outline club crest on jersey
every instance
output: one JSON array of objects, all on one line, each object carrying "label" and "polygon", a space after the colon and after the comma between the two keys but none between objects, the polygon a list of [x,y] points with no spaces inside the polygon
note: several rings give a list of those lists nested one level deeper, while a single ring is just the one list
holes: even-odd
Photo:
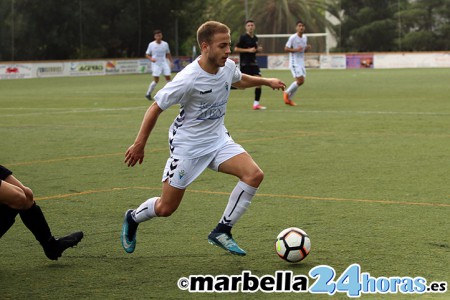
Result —
[{"label": "club crest on jersey", "polygon": [[225,84],[225,88],[227,92],[229,90],[229,86],[227,81]]},{"label": "club crest on jersey", "polygon": [[185,171],[184,170],[180,170],[182,171],[179,171],[179,179],[182,179],[185,175]]}]

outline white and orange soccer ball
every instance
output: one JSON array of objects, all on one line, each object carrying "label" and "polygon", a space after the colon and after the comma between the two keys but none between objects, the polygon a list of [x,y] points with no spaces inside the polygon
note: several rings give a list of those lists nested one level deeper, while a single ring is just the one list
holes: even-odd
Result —
[{"label": "white and orange soccer ball", "polygon": [[276,251],[280,258],[289,262],[293,263],[298,262],[302,260],[309,254],[311,247],[311,242],[309,237],[307,233],[301,229],[296,227],[292,227],[283,230],[278,234],[275,245]]}]

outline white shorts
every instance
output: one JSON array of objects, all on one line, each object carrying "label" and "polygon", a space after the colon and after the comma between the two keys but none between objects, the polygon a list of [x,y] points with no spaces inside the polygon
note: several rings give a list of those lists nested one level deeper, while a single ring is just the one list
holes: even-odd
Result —
[{"label": "white shorts", "polygon": [[299,65],[293,65],[289,67],[294,78],[305,77],[306,77],[306,71],[305,66]]},{"label": "white shorts", "polygon": [[181,189],[186,189],[195,179],[201,175],[206,168],[209,168],[217,172],[220,164],[241,153],[245,152],[242,146],[231,140],[221,148],[215,151],[200,157],[191,159],[177,159],[170,157],[167,161],[162,178],[162,182],[164,182],[168,179],[171,186]]},{"label": "white shorts", "polygon": [[170,76],[171,74],[171,72],[169,64],[167,63],[162,64],[152,63],[151,68],[152,66],[152,73],[153,77],[158,77],[162,74],[165,76]]}]

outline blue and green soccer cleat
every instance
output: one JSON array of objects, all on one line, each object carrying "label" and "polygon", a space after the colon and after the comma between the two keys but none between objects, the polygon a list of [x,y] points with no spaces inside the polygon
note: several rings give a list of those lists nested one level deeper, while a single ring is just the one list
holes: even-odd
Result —
[{"label": "blue and green soccer cleat", "polygon": [[[123,222],[121,236],[121,240],[122,246],[127,253],[133,253],[135,249],[136,245],[136,232],[137,226],[135,225],[130,225],[130,222],[131,214],[133,210],[129,209],[125,214]],[[131,237],[130,235],[130,228],[133,232]]]},{"label": "blue and green soccer cleat", "polygon": [[216,232],[215,233],[214,231],[209,234],[208,238],[208,242],[213,245],[220,247],[232,254],[241,256],[245,256],[246,252],[238,246],[234,239],[232,238],[231,234]]}]

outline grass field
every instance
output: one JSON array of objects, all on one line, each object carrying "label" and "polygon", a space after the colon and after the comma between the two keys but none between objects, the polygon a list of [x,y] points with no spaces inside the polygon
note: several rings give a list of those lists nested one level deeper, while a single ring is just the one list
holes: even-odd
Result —
[{"label": "grass field", "polygon": [[[406,70],[310,70],[305,84],[296,95],[297,107],[284,106],[280,92],[264,88],[262,98],[267,111],[251,111],[253,90],[232,91],[226,118],[227,127],[235,140],[243,145],[265,172],[265,179],[246,214],[234,228],[234,237],[249,254],[245,257],[234,257],[206,243],[206,236],[220,218],[236,179],[230,176],[207,171],[190,186],[178,211],[168,219],[155,219],[140,226],[136,251],[131,255],[124,252],[119,242],[123,212],[160,193],[162,168],[168,156],[167,129],[177,113],[176,106],[162,114],[147,147],[145,164],[129,169],[123,162],[124,152],[134,140],[148,103],[144,96],[150,79],[148,75],[36,79],[0,81],[0,163],[13,170],[16,176],[33,189],[37,202],[42,208],[55,235],[59,236],[82,229],[86,236],[77,248],[67,250],[58,262],[49,261],[20,219],[0,241],[0,299],[123,299],[127,298],[142,299],[272,299],[330,299],[325,295],[282,293],[230,294],[190,293],[177,288],[177,279],[191,275],[239,275],[245,269],[258,276],[273,275],[278,270],[291,270],[297,275],[306,275],[315,265],[333,266],[338,276],[352,263],[360,263],[362,271],[374,276],[424,277],[429,281],[450,282],[450,84],[450,69]],[[274,239],[282,229],[293,226],[303,228],[312,238],[312,252],[300,264],[289,264],[279,259],[274,250]],[[405,295],[363,295],[370,299],[450,299],[448,292],[443,294]],[[263,71],[265,77],[279,77],[289,84],[292,80],[289,71]],[[332,299],[346,299],[345,293],[337,293]]]}]

